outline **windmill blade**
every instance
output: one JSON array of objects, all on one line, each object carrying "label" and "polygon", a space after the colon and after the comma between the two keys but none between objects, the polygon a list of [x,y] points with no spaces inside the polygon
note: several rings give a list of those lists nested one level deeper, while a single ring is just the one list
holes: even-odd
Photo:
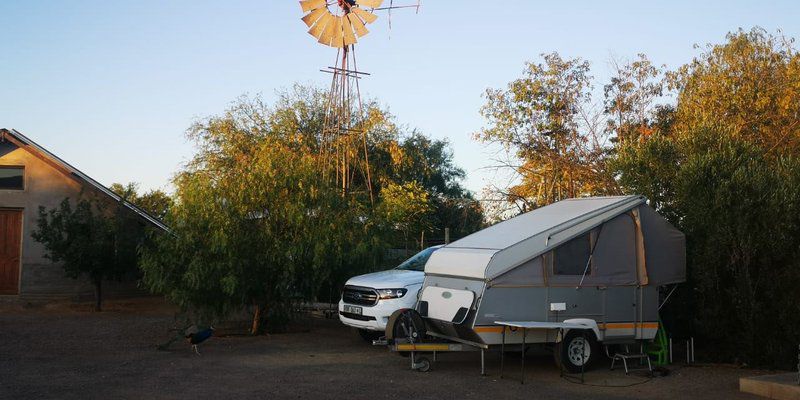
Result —
[{"label": "windmill blade", "polygon": [[344,46],[343,39],[343,25],[342,21],[343,17],[341,16],[336,17],[334,34],[331,41],[331,46],[333,47],[340,48]]},{"label": "windmill blade", "polygon": [[377,18],[377,16],[373,14],[363,10],[359,8],[353,7],[355,8],[351,8],[352,13],[354,13],[366,23],[368,24],[374,22]]},{"label": "windmill blade", "polygon": [[347,14],[348,19],[355,31],[358,37],[362,37],[369,33],[368,29],[366,28],[364,24],[359,18],[352,14]]},{"label": "windmill blade", "polygon": [[351,21],[349,17],[342,18],[343,30],[343,34],[344,46],[348,46],[357,42],[357,40],[353,32],[353,27]]},{"label": "windmill blade", "polygon": [[382,4],[382,0],[356,0],[356,4],[360,6],[360,7],[373,8],[378,8]]},{"label": "windmill blade", "polygon": [[319,38],[318,42],[325,45],[331,45],[331,41],[335,35],[336,27],[336,17],[332,15],[330,20],[325,27],[320,37]]},{"label": "windmill blade", "polygon": [[322,34],[327,26],[335,17],[328,12],[324,14],[308,32],[310,34],[316,38],[319,39]]},{"label": "windmill blade", "polygon": [[303,22],[310,28],[316,21],[326,13],[330,13],[325,7],[321,7],[313,10],[312,12],[302,17]]},{"label": "windmill blade", "polygon": [[323,7],[326,5],[326,0],[302,0],[300,2],[303,12],[307,12],[311,10]]}]

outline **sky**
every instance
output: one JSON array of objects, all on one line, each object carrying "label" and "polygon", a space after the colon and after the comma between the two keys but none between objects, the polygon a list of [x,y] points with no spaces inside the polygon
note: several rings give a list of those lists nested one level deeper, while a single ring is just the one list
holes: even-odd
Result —
[{"label": "sky", "polygon": [[[297,0],[203,0],[73,1],[0,0],[0,127],[16,129],[102,183],[138,182],[141,188],[171,190],[170,179],[192,155],[194,149],[185,136],[186,129],[197,119],[221,114],[239,95],[261,95],[269,103],[277,91],[297,83],[327,86],[331,76],[318,70],[333,64],[336,50],[318,44],[307,32]],[[357,46],[358,68],[372,74],[360,82],[362,94],[379,99],[396,117],[398,122],[451,143],[456,164],[467,172],[466,187],[477,194],[498,175],[489,168],[494,152],[471,138],[485,123],[479,113],[486,88],[501,88],[521,75],[525,61],[540,61],[540,54],[557,51],[564,57],[580,57],[589,61],[599,87],[609,78],[611,59],[626,60],[644,52],[654,63],[676,68],[700,53],[694,44],[721,43],[728,31],[756,26],[800,38],[800,3],[789,1],[518,1],[490,2],[443,0],[423,0],[419,15],[412,10],[394,10],[391,31],[384,12]],[[414,0],[394,0],[394,4],[416,4]]]}]

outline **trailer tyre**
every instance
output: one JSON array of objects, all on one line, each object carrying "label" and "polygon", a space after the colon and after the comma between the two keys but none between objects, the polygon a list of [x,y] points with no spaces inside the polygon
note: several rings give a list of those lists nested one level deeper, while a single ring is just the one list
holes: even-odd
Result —
[{"label": "trailer tyre", "polygon": [[423,357],[420,357],[414,367],[416,371],[421,372],[429,372],[431,369],[431,361],[427,358]]},{"label": "trailer tyre", "polygon": [[588,370],[600,354],[597,341],[593,332],[587,332],[583,333],[579,330],[570,330],[565,334],[563,339],[557,343],[554,349],[554,357],[558,366],[571,373],[580,373],[583,367],[584,371]]},{"label": "trailer tyre", "polygon": [[[386,338],[389,343],[394,343],[398,340],[408,343],[420,343],[426,334],[425,324],[422,318],[416,310],[412,309],[398,309],[390,317],[387,324],[385,332]],[[409,356],[409,352],[397,352],[398,355],[405,357]]]}]

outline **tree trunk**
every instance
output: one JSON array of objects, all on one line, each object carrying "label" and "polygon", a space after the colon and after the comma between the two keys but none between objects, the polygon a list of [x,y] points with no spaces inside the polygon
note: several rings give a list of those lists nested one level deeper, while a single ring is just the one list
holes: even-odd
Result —
[{"label": "tree trunk", "polygon": [[98,312],[102,311],[102,278],[95,278],[93,284],[94,282],[95,305],[95,311]]},{"label": "tree trunk", "polygon": [[256,305],[255,308],[251,329],[251,335],[256,335],[260,332],[261,320],[262,308],[260,305]]}]

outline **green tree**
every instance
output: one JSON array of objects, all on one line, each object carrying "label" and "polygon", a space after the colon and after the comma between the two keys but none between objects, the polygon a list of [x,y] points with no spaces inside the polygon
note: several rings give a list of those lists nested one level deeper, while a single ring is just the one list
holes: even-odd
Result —
[{"label": "green tree", "polygon": [[[432,206],[428,192],[416,181],[403,184],[390,184],[383,188],[380,195],[381,199],[379,212],[385,222],[402,232],[406,243],[410,234],[424,231],[430,228],[430,221],[429,217],[432,210]],[[418,243],[422,246],[422,238]]]},{"label": "green tree", "polygon": [[757,28],[747,32],[742,30],[729,34],[724,44],[710,45],[690,63],[669,74],[669,82],[677,97],[677,106],[654,108],[647,126],[651,133],[619,144],[610,163],[624,192],[647,195],[653,206],[687,234],[688,283],[679,289],[663,312],[676,334],[694,334],[711,360],[777,367],[791,366],[794,346],[800,339],[795,327],[800,326],[800,307],[796,300],[796,289],[800,284],[800,216],[800,164],[798,153],[797,105],[800,101],[797,54],[788,39],[771,35]]},{"label": "green tree", "polygon": [[151,215],[162,220],[173,203],[172,198],[162,190],[154,189],[142,194],[139,193],[139,184],[132,182],[126,184],[114,183],[108,188],[125,199],[129,202],[139,207]]},{"label": "green tree", "polygon": [[61,263],[67,275],[75,280],[84,275],[88,277],[95,289],[95,311],[102,311],[102,284],[104,280],[117,280],[136,272],[138,261],[137,247],[144,237],[144,225],[121,203],[109,203],[83,196],[73,205],[69,198],[64,199],[58,207],[50,210],[40,207],[38,213],[37,226],[31,237],[43,244],[46,252],[45,256],[54,262]]},{"label": "green tree", "polygon": [[312,300],[334,273],[347,265],[355,270],[364,269],[355,264],[374,264],[373,256],[380,243],[375,243],[369,209],[352,197],[343,197],[338,189],[320,174],[319,160],[311,144],[305,144],[302,135],[272,134],[270,126],[263,125],[272,113],[261,109],[236,105],[228,114],[195,124],[189,136],[198,143],[199,152],[175,180],[177,202],[166,216],[174,234],[157,238],[144,252],[143,268],[145,285],[186,309],[191,309],[206,319],[219,318],[248,306],[253,312],[252,334],[261,332],[265,320],[272,329],[280,329],[289,317],[293,302],[300,300]]},{"label": "green tree", "polygon": [[742,138],[774,153],[785,153],[798,154],[800,143],[800,57],[793,45],[793,39],[772,35],[760,28],[754,28],[749,31],[740,30],[728,34],[726,43],[718,45],[707,45],[702,53],[691,62],[670,74],[671,87],[678,91],[676,122],[680,130],[688,132],[699,126],[719,126],[732,136]]},{"label": "green tree", "polygon": [[654,103],[664,94],[664,79],[662,69],[653,65],[644,54],[638,54],[637,59],[628,63],[613,62],[614,72],[608,84],[604,85],[605,108],[604,113],[608,116],[606,130],[613,135],[612,141],[619,142],[624,142],[637,139],[643,135],[647,135],[653,132],[653,119],[658,117],[658,112],[664,110]]},{"label": "green tree", "polygon": [[617,192],[616,183],[605,167],[607,149],[599,114],[593,111],[591,99],[592,79],[589,73],[589,63],[580,59],[564,59],[556,53],[542,55],[543,63],[527,63],[522,77],[509,83],[506,89],[488,89],[485,94],[486,103],[480,111],[489,124],[474,136],[484,143],[498,144],[507,152],[508,158],[500,161],[500,166],[514,172],[515,179],[510,187],[492,186],[489,191],[496,198],[514,205],[521,211],[533,209],[565,198]]}]

